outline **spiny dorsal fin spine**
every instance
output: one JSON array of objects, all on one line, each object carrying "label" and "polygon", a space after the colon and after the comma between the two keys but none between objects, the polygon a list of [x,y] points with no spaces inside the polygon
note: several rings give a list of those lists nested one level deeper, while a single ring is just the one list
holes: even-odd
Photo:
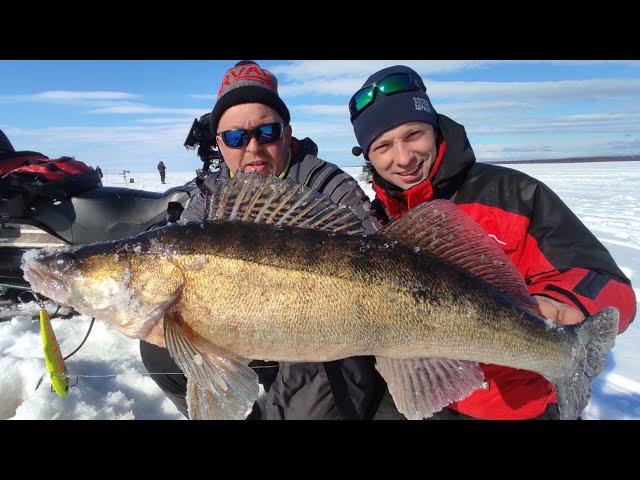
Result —
[{"label": "spiny dorsal fin spine", "polygon": [[470,217],[460,210],[452,201],[437,199],[422,204],[392,222],[379,233],[383,236],[412,247],[419,247],[421,252],[430,254],[445,262],[465,270],[500,291],[521,307],[540,315],[539,307],[528,291],[523,278],[514,265],[497,243]]},{"label": "spiny dorsal fin spine", "polygon": [[212,191],[208,219],[218,221],[241,221],[255,223],[264,223],[322,230],[334,233],[339,232],[350,234],[364,233],[362,221],[351,207],[336,204],[328,197],[306,186],[297,184],[290,179],[280,179],[274,176],[262,177],[255,172],[247,174],[239,171],[232,179],[218,179]]}]

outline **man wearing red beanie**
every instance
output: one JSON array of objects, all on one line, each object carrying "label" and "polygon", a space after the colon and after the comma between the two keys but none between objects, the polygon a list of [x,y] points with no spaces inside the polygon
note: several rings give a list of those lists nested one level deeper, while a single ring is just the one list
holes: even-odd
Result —
[{"label": "man wearing red beanie", "polygon": [[[271,73],[250,60],[237,63],[224,74],[211,115],[211,128],[224,161],[220,170],[205,178],[205,185],[211,189],[219,179],[230,179],[238,171],[259,173],[264,176],[275,175],[308,186],[329,197],[338,204],[350,206],[362,220],[367,233],[374,233],[378,227],[368,199],[355,180],[336,166],[317,158],[317,145],[309,138],[299,140],[292,136],[289,110],[279,96],[277,78]],[[385,384],[375,369],[373,357],[356,357],[332,362],[318,363],[280,364],[254,361],[250,364],[255,370],[266,393],[266,409],[261,412],[255,407],[250,419],[367,419],[372,418],[385,391]],[[174,374],[180,370],[166,350],[141,340],[140,345],[142,360],[153,379],[183,414],[187,417],[186,392],[186,376]],[[192,220],[205,220],[207,199],[202,193],[183,212],[181,219]]]}]

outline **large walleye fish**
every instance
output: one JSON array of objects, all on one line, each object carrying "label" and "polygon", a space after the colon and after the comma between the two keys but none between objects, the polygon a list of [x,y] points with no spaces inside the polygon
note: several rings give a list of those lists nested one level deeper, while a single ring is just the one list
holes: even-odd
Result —
[{"label": "large walleye fish", "polygon": [[258,376],[247,364],[253,359],[287,362],[321,362],[362,355],[375,355],[377,368],[386,381],[398,409],[410,419],[427,418],[450,403],[464,398],[483,385],[484,376],[477,362],[502,365],[537,372],[554,384],[562,419],[577,418],[588,403],[592,379],[603,369],[605,354],[613,347],[619,316],[616,308],[607,308],[576,326],[560,326],[544,320],[516,268],[482,228],[449,201],[437,200],[420,205],[373,236],[364,236],[361,222],[352,210],[290,180],[239,174],[232,181],[217,183],[205,222],[176,223],[126,239],[78,247],[25,254],[22,265],[24,275],[36,292],[107,322],[128,336],[165,346],[188,378],[187,399],[190,418],[246,418],[258,395]]}]

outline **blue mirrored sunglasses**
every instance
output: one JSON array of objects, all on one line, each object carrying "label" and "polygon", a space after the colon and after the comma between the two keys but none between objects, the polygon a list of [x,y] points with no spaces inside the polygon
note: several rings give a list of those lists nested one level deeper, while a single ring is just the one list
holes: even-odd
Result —
[{"label": "blue mirrored sunglasses", "polygon": [[280,123],[271,123],[259,126],[253,129],[239,129],[220,132],[219,134],[226,145],[231,148],[241,148],[249,144],[251,138],[255,137],[259,144],[268,144],[277,141],[282,137],[284,124]]}]

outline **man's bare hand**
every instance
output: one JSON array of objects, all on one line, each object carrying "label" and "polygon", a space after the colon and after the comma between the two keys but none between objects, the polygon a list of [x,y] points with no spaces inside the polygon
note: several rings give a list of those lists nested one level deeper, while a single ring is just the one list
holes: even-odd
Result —
[{"label": "man's bare hand", "polygon": [[564,325],[570,325],[577,324],[583,321],[585,318],[582,312],[576,308],[570,306],[547,297],[533,295],[533,298],[537,301],[544,318],[556,323]]}]

